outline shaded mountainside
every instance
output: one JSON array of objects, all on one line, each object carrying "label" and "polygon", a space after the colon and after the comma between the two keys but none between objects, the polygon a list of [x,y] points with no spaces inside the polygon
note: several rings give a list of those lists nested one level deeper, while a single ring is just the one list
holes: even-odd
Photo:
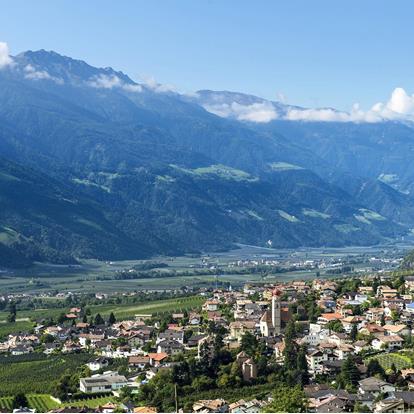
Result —
[{"label": "shaded mountainside", "polygon": [[[1,159],[0,161],[0,259],[3,266],[27,265],[32,261],[49,261],[57,263],[70,263],[75,261],[74,257],[91,257],[104,258],[109,256],[119,258],[129,256],[144,257],[150,253],[149,247],[137,238],[133,240],[114,227],[104,216],[98,204],[83,197],[76,197],[68,186],[35,171]],[[140,240],[145,240],[146,234],[141,234]]]},{"label": "shaded mountainside", "polygon": [[[265,244],[270,239],[276,247],[372,244],[403,235],[410,221],[411,204],[406,196],[387,185],[380,193],[389,200],[388,207],[378,198],[372,199],[372,191],[361,191],[359,178],[351,177],[345,184],[334,178],[334,169],[324,153],[319,153],[273,128],[261,128],[232,119],[225,119],[208,112],[196,102],[176,93],[159,90],[135,83],[126,75],[110,68],[100,69],[52,52],[27,52],[16,57],[14,67],[0,71],[0,152],[0,203],[0,266],[24,265],[33,261],[72,262],[78,257],[96,257],[110,259],[147,257],[154,254],[176,254],[229,248],[236,243]],[[394,220],[398,203],[401,207],[401,216]]]}]

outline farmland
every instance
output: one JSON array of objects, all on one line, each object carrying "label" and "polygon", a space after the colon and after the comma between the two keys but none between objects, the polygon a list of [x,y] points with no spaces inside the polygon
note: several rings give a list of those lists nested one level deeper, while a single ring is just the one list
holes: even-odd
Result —
[{"label": "farmland", "polygon": [[18,356],[2,356],[0,359],[1,368],[0,373],[0,396],[7,396],[14,395],[18,392],[22,392],[26,394],[40,394],[52,392],[55,380],[59,379],[62,374],[67,370],[72,372],[91,359],[91,355],[86,353],[51,356],[46,356],[43,354],[37,354],[33,354]]},{"label": "farmland", "polygon": [[[114,396],[107,396],[99,397],[97,396],[74,401],[70,401],[61,405],[48,394],[28,394],[27,396],[28,404],[29,408],[34,409],[40,413],[44,412],[48,412],[53,409],[61,407],[85,407],[93,409],[106,403],[114,400]],[[12,413],[13,407],[13,397],[8,396],[6,397],[0,397],[0,410],[7,410]]]},{"label": "farmland", "polygon": [[[203,297],[194,295],[186,297],[150,301],[134,304],[106,304],[90,306],[92,314],[100,313],[103,316],[108,316],[112,311],[118,319],[127,318],[132,318],[137,314],[158,314],[168,312],[190,310],[200,306],[204,301]],[[57,318],[65,309],[60,307],[45,309],[38,309],[18,312],[18,318],[30,318],[34,320],[40,320],[43,318]],[[0,323],[0,336],[19,331],[31,329],[34,325],[29,321],[22,321],[14,324]],[[7,312],[0,312],[0,321],[5,321],[7,317]]]},{"label": "farmland", "polygon": [[[139,266],[149,262],[145,260],[128,260],[112,262],[106,262],[93,259],[82,260],[76,265],[57,265],[37,263],[28,269],[7,269],[0,271],[0,290],[10,292],[48,292],[52,290],[88,293],[102,292],[104,293],[179,289],[183,286],[196,288],[213,286],[215,282],[215,276],[210,274],[197,274],[203,257],[208,257],[208,263],[216,268],[221,282],[231,283],[233,287],[238,287],[248,282],[262,281],[262,275],[247,272],[243,274],[235,270],[234,274],[228,271],[224,274],[220,274],[220,269],[226,269],[229,263],[239,260],[269,258],[285,263],[300,260],[338,259],[355,258],[354,267],[360,271],[365,269],[370,271],[370,265],[367,261],[367,257],[389,254],[393,256],[399,256],[402,251],[406,251],[410,246],[403,245],[398,247],[388,246],[336,248],[310,248],[297,250],[261,248],[253,246],[242,246],[238,249],[224,252],[190,256],[169,257],[159,256],[150,260],[168,265],[163,271],[171,274],[154,278],[142,278],[126,280],[115,280],[114,276],[119,272],[126,271],[135,266]],[[316,269],[300,269],[281,273],[267,274],[265,279],[268,283],[283,281],[313,279],[316,275]],[[320,273],[320,277],[332,277],[328,269]],[[177,277],[174,272],[178,273]]]},{"label": "farmland", "polygon": [[33,323],[29,321],[18,321],[14,323],[10,323],[2,322],[0,324],[0,339],[3,338],[12,333],[23,331],[27,331],[33,328]]},{"label": "farmland", "polygon": [[399,353],[388,353],[386,354],[382,354],[369,358],[368,357],[368,362],[371,359],[376,359],[380,364],[385,371],[391,368],[393,363],[398,370],[408,368],[413,366],[413,361],[411,357],[405,354]]}]

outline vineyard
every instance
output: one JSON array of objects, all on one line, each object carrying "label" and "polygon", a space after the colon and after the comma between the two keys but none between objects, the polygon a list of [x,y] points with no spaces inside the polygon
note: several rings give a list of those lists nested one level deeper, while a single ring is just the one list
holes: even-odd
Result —
[{"label": "vineyard", "polygon": [[398,353],[388,353],[386,354],[382,354],[369,358],[367,362],[371,359],[376,359],[382,367],[386,370],[390,369],[393,363],[398,370],[408,368],[413,366],[413,361],[409,356]]},{"label": "vineyard", "polygon": [[[198,295],[184,297],[150,301],[134,304],[106,304],[91,306],[89,307],[93,315],[99,313],[103,316],[108,316],[112,311],[117,319],[132,318],[137,314],[142,313],[147,314],[156,314],[168,312],[176,312],[193,309],[199,307],[206,299]],[[66,309],[61,307],[56,308],[42,309],[37,309],[29,311],[18,311],[18,318],[29,318],[35,320],[39,320],[43,318],[56,318]],[[7,312],[0,312],[0,333],[0,337],[12,333],[33,328],[33,324],[29,321],[16,322],[15,324],[8,324],[1,321],[5,321],[7,317]]]},{"label": "vineyard", "polygon": [[32,329],[34,325],[32,322],[28,321],[18,321],[14,323],[10,323],[2,322],[0,324],[0,339],[3,339],[9,335],[9,334],[24,331],[28,331]]},{"label": "vineyard", "polygon": [[[39,413],[47,412],[51,410],[59,407],[59,404],[50,397],[50,395],[42,394],[29,394],[27,396],[29,408],[35,409]],[[12,405],[13,401],[13,397],[0,397],[0,409],[5,410],[12,412],[13,408]]]},{"label": "vineyard", "polygon": [[0,374],[0,396],[7,396],[14,395],[18,392],[22,392],[26,394],[37,394],[52,393],[54,384],[54,381],[58,380],[65,371],[73,372],[80,366],[88,362],[91,358],[90,354],[84,353],[79,354],[73,354],[54,356],[48,357],[42,354],[32,354],[15,357],[11,356],[7,357],[2,357],[0,360],[1,367]]},{"label": "vineyard", "polygon": [[64,406],[69,407],[80,407],[95,408],[99,406],[103,405],[109,402],[113,402],[115,397],[111,396],[96,396],[94,397],[88,398],[74,401],[70,401],[64,404]]}]

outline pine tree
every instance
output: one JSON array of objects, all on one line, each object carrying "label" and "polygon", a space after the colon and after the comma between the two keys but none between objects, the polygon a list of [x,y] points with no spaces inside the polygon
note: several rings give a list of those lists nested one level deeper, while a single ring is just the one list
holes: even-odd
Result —
[{"label": "pine tree", "polygon": [[300,373],[300,377],[301,385],[303,386],[308,384],[309,383],[309,379],[308,366],[306,356],[306,348],[302,347],[301,348],[297,357],[297,369]]},{"label": "pine tree", "polygon": [[95,317],[94,322],[95,325],[104,325],[105,322],[99,312]]},{"label": "pine tree", "polygon": [[360,374],[354,359],[352,356],[348,356],[348,357],[344,362],[341,368],[341,372],[340,377],[342,383],[345,388],[350,390],[355,389],[360,379]]},{"label": "pine tree", "polygon": [[377,359],[373,358],[374,359],[370,359],[368,364],[367,367],[367,375],[369,376],[373,376],[378,375],[382,378],[385,378],[385,371],[378,361]]},{"label": "pine tree", "polygon": [[357,323],[353,324],[351,329],[350,336],[351,340],[354,341],[356,340],[358,332],[357,324],[355,324]]},{"label": "pine tree", "polygon": [[108,321],[109,325],[113,325],[116,321],[116,320],[115,316],[113,312],[111,312],[109,316],[109,317]]},{"label": "pine tree", "polygon": [[284,361],[284,365],[287,370],[295,370],[297,364],[296,345],[294,341],[296,337],[296,329],[294,320],[290,320],[286,328],[285,335],[285,348],[283,351]]}]

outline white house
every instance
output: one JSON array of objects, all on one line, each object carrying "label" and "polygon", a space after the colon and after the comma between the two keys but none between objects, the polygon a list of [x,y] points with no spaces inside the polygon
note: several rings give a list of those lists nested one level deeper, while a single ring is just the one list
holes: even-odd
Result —
[{"label": "white house", "polygon": [[90,377],[84,378],[80,378],[80,384],[79,388],[81,392],[88,393],[105,393],[118,390],[126,386],[128,382],[125,376],[120,375],[116,372],[109,371],[101,375],[100,374],[94,375]]}]

